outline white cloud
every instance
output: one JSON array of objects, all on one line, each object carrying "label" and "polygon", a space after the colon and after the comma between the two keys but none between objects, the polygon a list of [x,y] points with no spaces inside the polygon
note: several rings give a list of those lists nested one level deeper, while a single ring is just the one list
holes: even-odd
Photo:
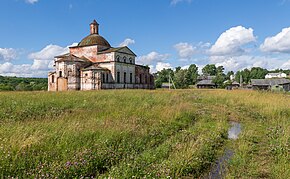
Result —
[{"label": "white cloud", "polygon": [[226,71],[237,71],[246,68],[258,67],[265,68],[270,70],[280,68],[286,69],[287,62],[285,63],[284,59],[270,57],[262,56],[258,56],[244,55],[242,56],[230,57],[222,56],[218,56],[210,57],[210,63],[212,63],[216,65],[217,66],[224,66],[224,67]]},{"label": "white cloud", "polygon": [[120,47],[129,46],[131,44],[135,44],[135,40],[128,38],[126,39],[119,45]]},{"label": "white cloud", "polygon": [[245,50],[244,48],[243,50],[243,46],[252,42],[256,41],[256,38],[253,33],[253,29],[251,28],[246,28],[241,26],[237,26],[237,27],[230,28],[230,29],[222,33],[215,43],[210,49],[209,51],[210,55],[217,56],[236,55],[240,55],[244,54]]},{"label": "white cloud", "polygon": [[261,50],[265,52],[277,52],[286,53],[290,53],[290,27],[282,29],[282,31],[276,35],[275,36],[266,38],[264,42],[260,47]]},{"label": "white cloud", "polygon": [[53,60],[54,57],[58,55],[59,55],[70,52],[68,47],[62,47],[57,45],[53,45],[51,44],[49,45],[48,45],[40,51],[29,54],[28,58],[30,59],[41,60]]},{"label": "white cloud", "polygon": [[287,61],[281,65],[281,68],[284,69],[290,69],[290,60]]},{"label": "white cloud", "polygon": [[146,55],[138,57],[137,59],[137,63],[139,63],[147,65],[152,65],[152,63],[161,62],[168,59],[170,55],[168,54],[159,54],[158,52],[154,52],[154,51]]},{"label": "white cloud", "polygon": [[78,45],[75,43],[67,47],[63,47],[56,45],[49,45],[44,48],[38,52],[35,52],[28,55],[28,58],[33,60],[33,64],[13,64],[9,62],[6,62],[2,64],[0,64],[0,75],[7,76],[12,76],[33,77],[46,77],[48,72],[49,71],[53,69],[54,59],[55,56],[66,53],[70,50],[68,47]]},{"label": "white cloud", "polygon": [[190,3],[193,1],[191,0],[171,0],[171,4],[170,2],[171,5],[175,5],[179,3],[184,2]]},{"label": "white cloud", "polygon": [[182,43],[179,43],[175,45],[174,46],[174,47],[177,51],[180,58],[185,59],[190,59],[196,52],[196,47],[194,47],[190,44],[189,43],[185,43],[181,42]]},{"label": "white cloud", "polygon": [[156,70],[158,71],[162,71],[160,70],[171,68],[172,69],[173,68],[170,63],[158,62],[156,65]]},{"label": "white cloud", "polygon": [[26,64],[16,65],[9,62],[5,62],[4,64],[0,64],[0,75],[7,76],[13,76],[30,77],[47,77],[47,70],[37,70],[33,69],[31,64]]},{"label": "white cloud", "polygon": [[10,48],[0,48],[0,61],[8,61],[16,59],[18,55],[17,50]]},{"label": "white cloud", "polygon": [[33,4],[38,2],[38,0],[25,0],[26,3]]}]

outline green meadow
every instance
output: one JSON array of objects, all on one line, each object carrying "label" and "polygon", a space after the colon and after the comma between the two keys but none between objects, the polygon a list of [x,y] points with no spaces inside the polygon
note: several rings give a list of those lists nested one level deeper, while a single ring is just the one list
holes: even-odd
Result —
[{"label": "green meadow", "polygon": [[[232,150],[234,154],[226,165],[223,177],[228,178],[290,178],[290,94],[259,92],[255,91],[195,90],[109,90],[107,91],[70,92],[0,92],[0,178],[145,178],[178,178],[187,177],[191,178],[206,177],[216,161],[226,149]],[[242,131],[237,140],[228,140],[228,131],[231,120],[241,123]]]}]

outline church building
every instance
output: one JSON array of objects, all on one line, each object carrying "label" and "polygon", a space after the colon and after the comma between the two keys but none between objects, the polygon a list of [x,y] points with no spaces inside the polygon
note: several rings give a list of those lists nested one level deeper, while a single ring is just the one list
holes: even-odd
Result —
[{"label": "church building", "polygon": [[55,57],[55,71],[48,73],[48,91],[85,90],[116,89],[155,89],[153,76],[149,72],[149,67],[135,64],[136,54],[127,47],[121,47],[113,48],[106,39],[99,35],[99,24],[94,20],[90,25],[90,34],[86,37],[76,46],[69,48],[69,53],[61,55]]}]

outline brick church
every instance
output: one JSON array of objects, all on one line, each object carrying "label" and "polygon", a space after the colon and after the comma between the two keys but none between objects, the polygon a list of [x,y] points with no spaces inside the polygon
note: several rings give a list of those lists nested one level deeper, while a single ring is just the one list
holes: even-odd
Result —
[{"label": "brick church", "polygon": [[135,64],[136,54],[127,47],[123,47],[113,48],[106,39],[99,35],[99,24],[94,20],[90,25],[90,34],[86,37],[76,46],[69,48],[69,53],[58,56],[55,57],[55,71],[48,73],[48,91],[85,90],[116,89],[154,89],[154,78],[149,72],[149,67]]}]

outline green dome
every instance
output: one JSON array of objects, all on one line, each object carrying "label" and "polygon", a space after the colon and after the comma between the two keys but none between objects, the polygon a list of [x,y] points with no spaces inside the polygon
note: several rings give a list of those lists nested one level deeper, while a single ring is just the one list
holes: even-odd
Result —
[{"label": "green dome", "polygon": [[85,46],[98,45],[110,48],[111,46],[106,39],[101,36],[97,34],[92,34],[88,36],[83,39],[78,45],[79,46]]}]

